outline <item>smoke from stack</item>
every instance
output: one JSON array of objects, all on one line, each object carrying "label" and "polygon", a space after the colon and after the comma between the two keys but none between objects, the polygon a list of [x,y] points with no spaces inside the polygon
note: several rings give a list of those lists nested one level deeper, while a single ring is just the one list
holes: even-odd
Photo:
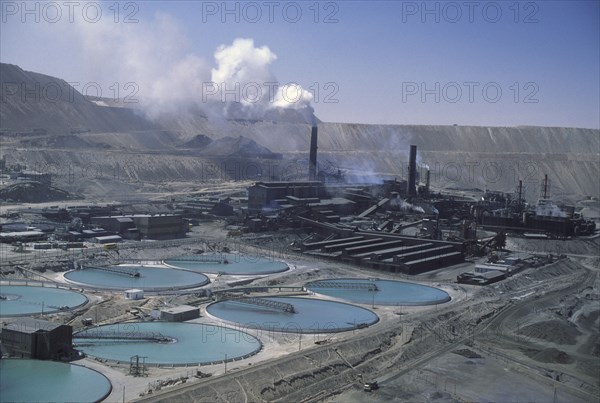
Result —
[{"label": "smoke from stack", "polygon": [[[128,102],[139,102],[139,108],[152,118],[158,118],[163,114],[179,114],[193,107],[200,108],[209,119],[262,119],[266,116],[287,116],[292,109],[308,121],[314,113],[311,103],[314,95],[294,82],[279,82],[271,66],[277,59],[277,55],[267,45],[257,46],[252,38],[236,38],[230,43],[223,43],[215,49],[213,63],[208,55],[194,54],[193,38],[188,37],[176,18],[162,12],[148,18],[145,24],[114,24],[108,17],[91,24],[79,18],[69,22],[67,18],[58,18],[55,24],[40,24],[40,31],[33,34],[39,37],[39,41],[50,46],[49,53],[56,49],[73,48],[77,57],[69,62],[80,70],[92,74],[91,78],[102,88],[108,88],[113,82],[135,84],[135,91]],[[75,35],[65,35],[66,29],[70,33],[75,28]]]},{"label": "smoke from stack", "polygon": [[313,181],[317,180],[317,153],[318,131],[317,126],[313,124],[311,131],[310,149],[309,164],[309,180]]},{"label": "smoke from stack", "polygon": [[396,192],[392,192],[390,196],[390,200],[389,202],[390,206],[397,208],[401,210],[411,210],[420,213],[425,214],[425,210],[420,206],[414,205],[401,198]]},{"label": "smoke from stack", "polygon": [[417,145],[410,145],[409,165],[408,188],[408,196],[416,196],[416,169],[417,149]]}]

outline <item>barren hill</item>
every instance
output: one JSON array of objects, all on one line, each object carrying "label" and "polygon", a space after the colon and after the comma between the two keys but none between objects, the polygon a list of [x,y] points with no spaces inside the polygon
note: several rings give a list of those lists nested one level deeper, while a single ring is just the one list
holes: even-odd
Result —
[{"label": "barren hill", "polygon": [[[157,126],[143,117],[140,113],[132,109],[104,106],[99,106],[82,95],[79,91],[64,80],[42,74],[25,71],[18,66],[1,63],[0,68],[0,83],[2,90],[2,107],[0,111],[0,129],[21,132],[30,131],[35,128],[41,128],[52,134],[60,134],[69,133],[73,129],[88,129],[92,131],[102,132],[132,130],[147,130],[157,128]],[[94,89],[90,88],[90,93],[94,93]]]},{"label": "barren hill", "polygon": [[[266,172],[274,165],[289,177],[292,171],[297,178],[305,174],[311,126],[292,111],[274,112],[262,119],[254,121],[208,117],[197,107],[183,108],[176,114],[163,115],[153,120],[138,110],[121,107],[100,106],[75,91],[70,98],[53,101],[42,97],[36,100],[18,93],[23,84],[26,88],[68,86],[64,80],[36,73],[26,72],[14,65],[0,64],[3,104],[0,113],[0,128],[2,132],[2,152],[10,163],[24,163],[33,169],[52,170],[69,191],[85,193],[101,185],[102,193],[121,192],[132,184],[137,186],[169,184],[255,178],[257,160],[263,168],[262,177],[272,176]],[[503,127],[380,125],[319,122],[318,158],[321,167],[336,167],[354,174],[368,173],[391,177],[406,176],[407,152],[410,144],[417,144],[422,172],[429,166],[433,186],[475,188],[514,191],[519,179],[523,180],[529,201],[539,197],[539,185],[545,174],[549,176],[551,196],[572,201],[588,196],[600,196],[600,131],[592,129],[545,127]],[[244,161],[253,163],[252,178],[244,173]],[[194,146],[199,132],[210,138]],[[236,159],[236,169],[226,165]],[[190,149],[200,150],[192,156]],[[72,128],[84,128],[78,132]]]}]

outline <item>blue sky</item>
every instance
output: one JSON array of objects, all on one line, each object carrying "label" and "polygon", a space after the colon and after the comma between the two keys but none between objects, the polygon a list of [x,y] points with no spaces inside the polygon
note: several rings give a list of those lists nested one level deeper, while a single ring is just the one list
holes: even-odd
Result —
[{"label": "blue sky", "polygon": [[[216,67],[213,55],[220,45],[229,45],[237,38],[252,38],[256,47],[266,46],[278,56],[269,67],[280,83],[295,82],[320,97],[312,101],[317,116],[324,121],[400,124],[445,124],[501,126],[534,125],[600,128],[600,1],[472,2],[472,16],[464,2],[347,1],[331,2],[301,2],[273,1],[273,19],[269,20],[269,6],[264,2],[140,1],[119,3],[119,26],[128,14],[140,21],[129,25],[137,29],[152,29],[158,15],[167,16],[180,30],[182,55],[193,54],[203,61],[208,69]],[[52,24],[44,20],[53,18],[53,14],[43,15],[41,3],[39,24],[30,15],[22,22],[22,11],[3,0],[0,60],[25,68],[79,82],[98,81],[110,86],[101,62],[90,63],[89,44],[84,53],[77,42],[80,32],[66,21],[66,8],[59,23]],[[115,17],[114,1],[101,2],[103,23]],[[106,48],[121,43],[119,36],[110,36],[101,45]],[[222,16],[224,3],[233,12]],[[303,13],[295,23],[296,9]],[[81,19],[81,13],[75,11],[74,16]],[[115,58],[123,57],[121,53],[115,52]]]}]

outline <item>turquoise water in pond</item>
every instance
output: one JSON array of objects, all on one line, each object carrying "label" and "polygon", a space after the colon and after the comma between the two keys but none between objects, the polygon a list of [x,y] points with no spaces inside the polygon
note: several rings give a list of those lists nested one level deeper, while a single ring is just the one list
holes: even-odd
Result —
[{"label": "turquoise water in pond", "polygon": [[201,286],[209,283],[209,279],[202,274],[189,271],[167,268],[135,266],[116,266],[126,268],[130,270],[134,269],[139,272],[139,277],[133,277],[126,274],[118,273],[92,268],[86,268],[82,270],[76,270],[66,273],[64,277],[71,282],[84,286],[106,289],[124,290],[131,289],[140,289],[148,291],[154,291],[174,289],[192,288]]},{"label": "turquoise water in pond", "polygon": [[100,401],[107,397],[111,390],[111,384],[106,377],[95,371],[81,366],[49,361],[21,359],[1,359],[0,364],[0,402],[95,402]]},{"label": "turquoise water in pond", "polygon": [[[170,266],[206,273],[221,273],[235,275],[259,275],[276,273],[288,270],[288,265],[284,262],[274,260],[247,254],[219,254],[217,255],[188,255],[167,259],[163,262]],[[204,260],[219,260],[219,262],[209,261],[201,261]]]},{"label": "turquoise water in pond", "polygon": [[[384,280],[354,279],[337,279],[328,280],[320,280],[307,283],[304,287],[310,291],[316,293],[346,300],[356,303],[382,305],[400,306],[404,305],[408,306],[431,305],[447,302],[451,299],[448,293],[438,288],[400,281]],[[363,284],[374,283],[378,290],[372,291],[365,289],[357,289],[329,287],[332,283],[358,283]],[[317,287],[318,284],[326,284],[328,287]],[[347,284],[341,284],[344,288]]]},{"label": "turquoise water in pond", "polygon": [[270,308],[233,301],[223,301],[211,304],[207,308],[208,313],[223,320],[235,323],[243,328],[254,331],[259,328],[262,332],[269,331],[292,333],[324,333],[345,331],[374,324],[378,321],[378,316],[368,309],[344,303],[314,299],[290,297],[270,297],[261,299],[292,304],[295,312],[290,313]]},{"label": "turquoise water in pond", "polygon": [[77,292],[55,288],[27,286],[14,286],[0,285],[0,296],[8,298],[6,299],[0,299],[0,317],[7,316],[23,316],[41,313],[49,313],[64,310],[72,309],[87,303],[87,299],[84,295]]},{"label": "turquoise water in pond", "polygon": [[[260,350],[261,344],[259,340],[247,333],[235,329],[206,324],[154,322],[136,322],[101,326],[92,328],[75,334],[73,343],[75,348],[91,356],[128,363],[132,355],[146,356],[146,364],[172,364],[176,365],[193,364],[205,364],[213,362],[222,362],[227,354],[227,360],[252,355]],[[92,338],[83,338],[82,335],[87,335]]]}]

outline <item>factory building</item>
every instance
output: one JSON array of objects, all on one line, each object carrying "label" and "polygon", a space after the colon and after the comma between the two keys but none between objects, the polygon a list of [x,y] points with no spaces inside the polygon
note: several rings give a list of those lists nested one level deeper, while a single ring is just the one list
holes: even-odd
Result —
[{"label": "factory building", "polygon": [[313,198],[314,199],[323,199],[328,197],[326,189],[323,183],[318,181],[306,181],[286,182],[257,182],[252,186],[248,188],[248,209],[250,213],[256,213],[262,211],[263,208],[268,207],[275,208],[279,206],[278,200],[285,200],[287,196],[291,196],[301,199]]},{"label": "factory building", "polygon": [[199,217],[205,214],[209,214],[219,216],[230,216],[234,214],[234,207],[225,201],[206,198],[204,199],[200,199],[189,201],[184,204],[179,206],[184,212],[186,216]]},{"label": "factory building", "polygon": [[166,309],[160,311],[160,319],[169,322],[181,322],[190,320],[195,319],[200,317],[199,308],[187,305],[183,305],[175,307]]},{"label": "factory building", "polygon": [[107,217],[95,217],[91,218],[91,223],[118,234],[124,238],[129,239],[140,240],[140,231],[136,226],[134,222],[132,217],[119,216]]},{"label": "factory building", "polygon": [[507,273],[497,270],[492,270],[481,273],[477,272],[465,273],[460,274],[457,278],[457,282],[459,283],[477,285],[488,285],[502,280],[507,277]]},{"label": "factory building", "polygon": [[89,206],[83,205],[81,206],[72,206],[67,208],[68,212],[72,218],[79,217],[84,224],[90,224],[92,216],[93,217],[110,216],[113,212],[113,206],[94,206],[96,205]]},{"label": "factory building", "polygon": [[72,345],[72,327],[47,321],[29,318],[22,318],[15,322],[9,323],[3,326],[0,338],[3,353],[8,355],[22,358],[59,360],[60,358],[69,356],[73,350]]},{"label": "factory building", "polygon": [[112,235],[114,234],[102,228],[93,228],[95,229],[90,229],[82,230],[81,233],[81,238],[86,239],[90,240],[94,238],[103,237]]},{"label": "factory building", "polygon": [[43,240],[47,240],[47,234],[41,231],[29,230],[31,231],[24,231],[10,232],[0,233],[0,243],[30,242]]},{"label": "factory building", "polygon": [[566,237],[570,236],[589,235],[594,233],[595,227],[595,223],[576,216],[571,217],[545,216],[537,215],[527,212],[522,214],[493,214],[485,213],[479,216],[479,223],[481,226],[493,229],[507,229],[519,232],[527,231],[532,232],[548,233],[553,235]]},{"label": "factory building", "polygon": [[464,258],[464,244],[459,242],[453,242],[402,236],[388,233],[365,231],[349,231],[334,224],[330,224],[303,219],[303,224],[313,226],[314,231],[328,237],[323,241],[302,243],[301,248],[304,253],[353,263],[359,265],[396,273],[415,274],[448,266],[462,262]]},{"label": "factory building", "polygon": [[103,228],[110,228],[112,232],[119,233],[123,238],[134,239],[146,238],[151,239],[169,239],[185,237],[188,227],[182,216],[177,214],[158,214],[154,215],[146,214],[140,214],[138,215],[94,217],[91,219],[92,223],[103,226]]},{"label": "factory building", "polygon": [[150,239],[162,239],[183,238],[188,230],[188,224],[183,219],[182,215],[168,214],[163,214],[159,215],[135,215],[131,216],[142,237]]},{"label": "factory building", "polygon": [[106,236],[100,236],[94,237],[90,239],[91,242],[103,245],[115,243],[120,242],[123,240],[121,236],[115,235],[108,235]]},{"label": "factory building", "polygon": [[498,271],[502,272],[506,274],[509,274],[516,270],[516,267],[512,267],[508,265],[502,264],[498,264],[488,263],[486,264],[476,264],[475,267],[474,272],[477,273],[485,273],[493,271]]}]

